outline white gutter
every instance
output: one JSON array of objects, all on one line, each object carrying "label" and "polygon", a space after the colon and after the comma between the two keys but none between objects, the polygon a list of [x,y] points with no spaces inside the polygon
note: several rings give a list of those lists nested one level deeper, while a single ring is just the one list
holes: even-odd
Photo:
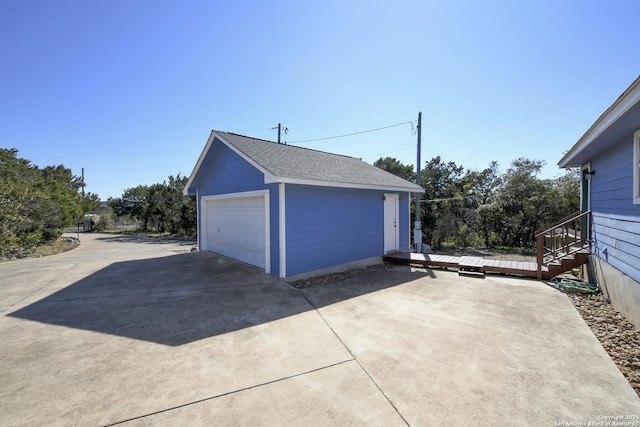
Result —
[{"label": "white gutter", "polygon": [[640,101],[640,77],[638,77],[629,87],[596,121],[589,129],[563,157],[558,163],[561,168],[565,168],[579,165],[573,164],[574,159],[587,148],[605,131],[631,108]]}]

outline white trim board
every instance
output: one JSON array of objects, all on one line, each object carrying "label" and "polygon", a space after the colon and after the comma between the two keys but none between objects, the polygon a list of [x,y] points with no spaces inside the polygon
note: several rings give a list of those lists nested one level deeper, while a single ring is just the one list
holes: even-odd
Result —
[{"label": "white trim board", "polygon": [[595,140],[638,102],[640,102],[640,76],[629,87],[596,121],[562,158],[557,164],[562,168],[570,167],[573,159],[588,147]]},{"label": "white trim board", "polygon": [[282,278],[286,277],[287,261],[286,256],[286,204],[285,195],[286,191],[285,187],[286,183],[280,183],[279,186],[279,271],[279,277]]}]

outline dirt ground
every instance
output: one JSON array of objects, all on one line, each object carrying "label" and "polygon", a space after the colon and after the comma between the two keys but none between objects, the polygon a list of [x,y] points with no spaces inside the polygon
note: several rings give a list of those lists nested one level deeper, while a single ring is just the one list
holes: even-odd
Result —
[{"label": "dirt ground", "polygon": [[470,256],[481,257],[486,259],[507,260],[527,262],[535,262],[536,260],[535,252],[526,250],[518,251],[510,251],[491,248],[468,248],[446,247],[442,247],[432,251],[436,254],[454,256]]}]

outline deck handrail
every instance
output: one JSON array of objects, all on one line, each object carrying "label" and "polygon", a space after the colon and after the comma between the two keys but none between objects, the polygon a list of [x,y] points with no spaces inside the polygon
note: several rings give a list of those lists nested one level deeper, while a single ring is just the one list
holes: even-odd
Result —
[{"label": "deck handrail", "polygon": [[564,225],[577,219],[583,216],[590,214],[592,212],[589,210],[587,211],[578,211],[571,215],[565,217],[561,219],[559,223],[543,231],[536,232],[535,236],[536,238],[541,235],[548,233],[555,229],[560,228]]},{"label": "deck handrail", "polygon": [[[545,259],[545,255],[549,255],[547,262],[548,264],[578,252],[590,246],[590,241],[591,223],[590,219],[591,211],[587,210],[562,219],[559,223],[547,229],[536,234],[537,278],[542,279],[542,270]],[[546,240],[547,236],[551,240],[550,249],[546,245]],[[574,227],[569,228],[567,224],[571,224]],[[560,229],[559,233],[555,232]]]}]

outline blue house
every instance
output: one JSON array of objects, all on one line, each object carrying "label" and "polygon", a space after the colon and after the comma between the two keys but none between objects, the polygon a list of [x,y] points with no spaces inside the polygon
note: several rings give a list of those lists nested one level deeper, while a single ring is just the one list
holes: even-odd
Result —
[{"label": "blue house", "polygon": [[289,280],[381,262],[381,255],[394,251],[407,251],[410,246],[410,193],[424,193],[422,187],[354,158],[213,130],[185,186],[184,194],[197,196],[199,249],[215,252],[257,267],[268,273]]},{"label": "blue house", "polygon": [[638,78],[595,122],[558,163],[561,168],[580,167],[582,171],[581,188],[581,202],[583,211],[591,210],[592,223],[591,234],[590,279],[599,284],[603,292],[630,322],[640,328],[640,78]]}]

